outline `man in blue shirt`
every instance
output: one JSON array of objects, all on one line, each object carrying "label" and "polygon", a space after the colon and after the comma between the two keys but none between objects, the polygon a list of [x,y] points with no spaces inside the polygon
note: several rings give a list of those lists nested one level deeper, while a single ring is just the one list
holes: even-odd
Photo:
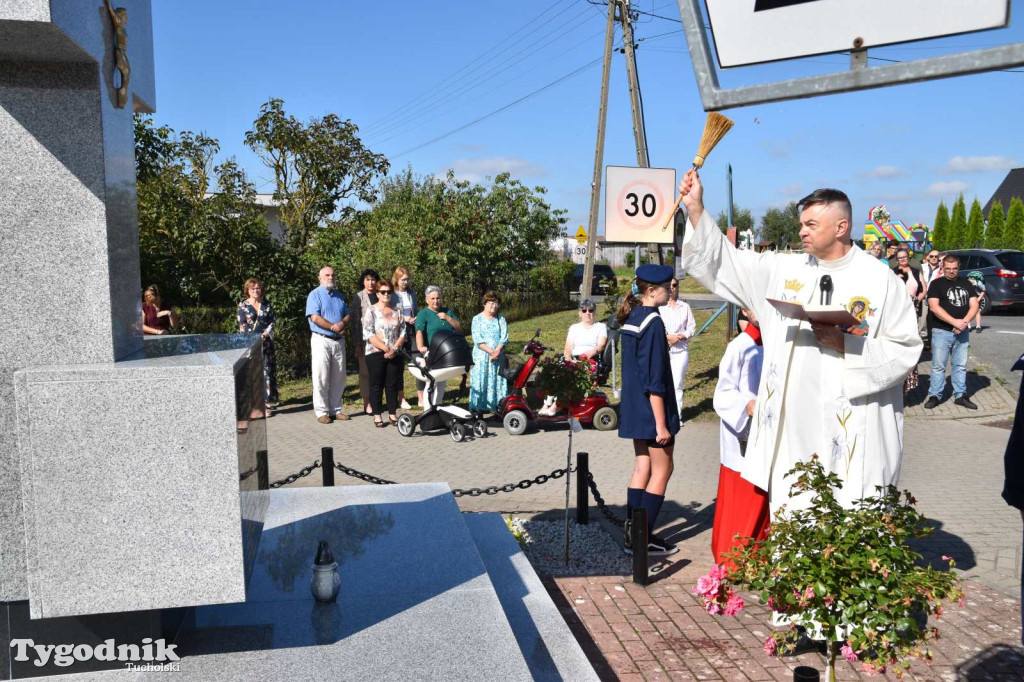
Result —
[{"label": "man in blue shirt", "polygon": [[306,313],[311,331],[311,346],[314,410],[319,423],[330,424],[333,419],[348,420],[349,416],[343,412],[343,395],[347,379],[345,341],[344,336],[349,319],[349,311],[343,297],[334,287],[334,269],[326,265],[319,272],[320,285],[307,296]]}]

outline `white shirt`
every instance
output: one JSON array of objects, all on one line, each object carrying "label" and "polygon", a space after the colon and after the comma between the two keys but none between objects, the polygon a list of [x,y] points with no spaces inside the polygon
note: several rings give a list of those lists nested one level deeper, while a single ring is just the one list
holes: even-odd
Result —
[{"label": "white shirt", "polygon": [[695,333],[696,325],[690,306],[684,301],[676,299],[674,306],[670,305],[660,306],[658,310],[666,329],[666,334],[683,334],[686,338],[679,341],[669,347],[670,353],[675,354],[688,351],[688,340]]},{"label": "white shirt", "polygon": [[571,325],[568,331],[567,338],[567,342],[571,341],[573,343],[571,355],[575,357],[597,349],[599,340],[607,337],[607,325],[598,321],[587,327],[581,322]]},{"label": "white shirt", "polygon": [[734,471],[741,472],[744,459],[739,441],[747,439],[751,420],[747,413],[747,404],[756,398],[761,373],[764,351],[747,333],[739,333],[727,346],[719,367],[719,378],[713,398],[713,406],[720,419],[720,456],[722,465]]}]

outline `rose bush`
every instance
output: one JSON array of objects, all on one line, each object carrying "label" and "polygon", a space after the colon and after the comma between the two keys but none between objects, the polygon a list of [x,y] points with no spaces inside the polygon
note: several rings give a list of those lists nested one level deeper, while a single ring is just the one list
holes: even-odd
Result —
[{"label": "rose bush", "polygon": [[[763,645],[769,656],[792,649],[802,630],[825,640],[830,681],[835,681],[835,662],[838,655],[872,673],[891,669],[901,678],[912,656],[930,662],[927,640],[938,637],[937,627],[927,625],[928,614],[940,619],[943,600],[962,600],[958,577],[951,571],[941,571],[922,564],[922,557],[908,546],[908,539],[927,536],[933,532],[914,508],[915,498],[890,486],[846,509],[837,502],[834,491],[843,485],[837,475],[825,472],[816,455],[807,462],[798,463],[788,475],[797,474],[790,496],[810,494],[810,507],[797,511],[779,510],[763,541],[745,538],[747,544],[726,555],[737,565],[730,574],[723,566],[715,566],[694,588],[710,613],[730,615],[742,609],[742,599],[733,593],[736,586],[759,593],[760,600],[789,621],[789,629],[773,633]],[[943,556],[951,569],[956,564],[952,558]]]}]

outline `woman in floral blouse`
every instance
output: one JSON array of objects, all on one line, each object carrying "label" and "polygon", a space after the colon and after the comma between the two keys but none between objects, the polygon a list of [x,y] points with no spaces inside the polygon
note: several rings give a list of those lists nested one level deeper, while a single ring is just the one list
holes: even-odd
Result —
[{"label": "woman in floral blouse", "polygon": [[265,396],[268,406],[279,402],[276,377],[276,364],[273,339],[275,315],[270,303],[263,298],[264,289],[262,281],[251,277],[243,284],[243,291],[247,294],[247,298],[239,303],[237,314],[240,333],[259,333],[262,337],[262,342],[264,365]]},{"label": "woman in floral blouse", "polygon": [[369,397],[376,428],[381,428],[385,425],[382,419],[382,396],[386,391],[387,407],[391,424],[397,424],[398,395],[401,388],[404,365],[403,357],[399,352],[405,342],[406,326],[401,313],[392,306],[392,284],[386,280],[379,280],[375,283],[377,302],[363,311],[362,318],[362,335],[365,342],[364,350],[370,385]]}]

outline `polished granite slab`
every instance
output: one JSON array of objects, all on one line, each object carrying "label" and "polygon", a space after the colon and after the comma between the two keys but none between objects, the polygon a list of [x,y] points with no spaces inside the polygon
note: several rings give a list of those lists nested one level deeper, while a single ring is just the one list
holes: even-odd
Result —
[{"label": "polished granite slab", "polygon": [[[246,603],[194,608],[177,642],[182,655],[181,672],[195,679],[214,680],[259,679],[402,679],[482,679],[523,680],[534,679],[447,484],[426,484],[273,490]],[[308,589],[318,541],[327,539],[337,560],[342,581],[338,603],[327,606],[315,604]]]},{"label": "polished granite slab", "polygon": [[25,368],[15,373],[28,597],[33,619],[244,601],[247,568],[254,559],[269,492],[256,490],[259,476],[245,474],[256,467],[258,451],[267,449],[261,346],[257,335],[170,336],[146,340],[142,349],[120,362]]}]

